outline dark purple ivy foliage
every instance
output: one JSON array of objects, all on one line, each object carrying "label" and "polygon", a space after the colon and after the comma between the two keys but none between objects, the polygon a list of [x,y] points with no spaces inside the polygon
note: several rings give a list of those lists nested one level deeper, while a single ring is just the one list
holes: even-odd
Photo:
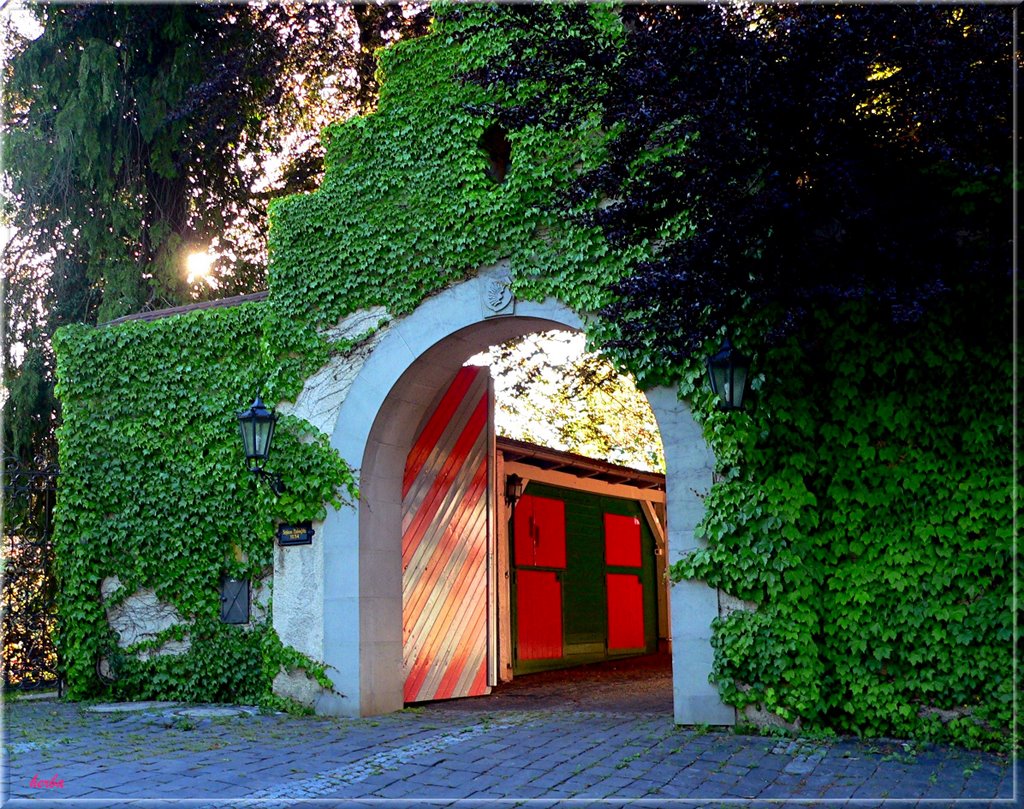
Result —
[{"label": "dark purple ivy foliage", "polygon": [[586,28],[589,6],[561,7],[558,24],[544,7],[507,5],[495,10],[494,22],[521,32],[503,63],[466,78],[488,85],[538,88],[523,104],[488,111],[509,130],[531,125],[560,129],[597,110],[613,139],[603,166],[573,182],[561,202],[566,213],[586,198],[616,201],[583,218],[621,247],[647,238],[660,246],[655,259],[637,264],[627,278],[611,286],[614,301],[602,312],[614,330],[611,347],[672,364],[703,353],[729,325],[740,324],[747,344],[771,343],[796,331],[814,311],[836,309],[846,300],[869,300],[877,317],[899,329],[957,290],[1005,311],[1011,273],[1012,78],[1017,57],[1012,52],[1013,8],[987,5],[664,5],[624,5],[620,12],[626,32],[623,48],[601,46],[599,38],[565,33]]}]

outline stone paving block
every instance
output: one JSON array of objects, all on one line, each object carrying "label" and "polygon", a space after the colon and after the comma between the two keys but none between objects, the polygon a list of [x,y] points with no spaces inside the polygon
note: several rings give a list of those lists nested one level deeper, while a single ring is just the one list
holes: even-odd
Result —
[{"label": "stone paving block", "polygon": [[732,786],[735,793],[746,798],[752,799],[758,797],[761,792],[764,788],[765,780],[761,778],[747,776],[741,779]]},{"label": "stone paving block", "polygon": [[774,782],[776,783],[793,787],[799,786],[805,783],[806,775],[790,773],[784,770],[774,777]]},{"label": "stone paving block", "polygon": [[[527,784],[518,786],[512,792],[508,793],[508,797],[512,799],[541,799],[546,798],[551,794],[548,788],[535,786]],[[529,808],[535,809],[535,805],[531,803]]]},{"label": "stone paving block", "polygon": [[502,781],[503,788],[508,791],[514,791],[519,787],[532,785],[539,776],[536,772],[528,773],[513,773],[503,778]]},{"label": "stone paving block", "polygon": [[464,773],[457,773],[456,771],[437,765],[427,768],[421,769],[410,775],[409,780],[422,784],[430,786],[446,787],[457,781],[462,781],[467,779]]},{"label": "stone paving block", "polygon": [[376,793],[379,790],[390,786],[397,783],[403,783],[406,779],[404,774],[398,771],[385,771],[379,774],[373,775],[356,784],[368,794]]},{"label": "stone paving block", "polygon": [[[801,785],[808,797],[819,797],[823,791],[836,786],[836,779],[834,774],[826,771],[819,771],[802,778]],[[847,788],[848,795],[853,789]]]},{"label": "stone paving block", "polygon": [[653,795],[667,799],[677,799],[687,797],[693,791],[693,786],[689,784],[678,782],[669,782],[659,786]]},{"label": "stone paving block", "polygon": [[552,789],[557,787],[564,783],[571,777],[571,773],[560,769],[555,769],[542,774],[530,780],[529,785],[536,787]]},{"label": "stone paving block", "polygon": [[459,758],[450,759],[444,762],[444,766],[454,771],[475,774],[480,774],[492,770],[495,764],[494,759],[488,758],[465,759]]},{"label": "stone paving block", "polygon": [[373,790],[373,796],[385,799],[389,799],[406,798],[418,792],[422,792],[424,788],[423,785],[413,783],[407,780],[399,780],[387,785]]},{"label": "stone paving block", "polygon": [[595,764],[587,769],[588,772],[594,775],[602,777],[609,777],[618,774],[616,767],[606,764]]},{"label": "stone paving block", "polygon": [[[979,806],[1013,794],[1012,769],[1001,757],[934,745],[922,748],[907,760],[886,759],[887,755],[907,756],[900,743],[839,740],[822,743],[675,730],[670,718],[512,712],[495,717],[398,714],[372,721],[262,715],[247,717],[244,726],[212,723],[200,733],[175,729],[164,716],[83,716],[80,705],[53,704],[55,718],[43,713],[49,736],[69,739],[41,750],[28,745],[40,737],[37,707],[13,706],[7,717],[9,737],[22,752],[9,756],[4,779],[13,797],[41,798],[26,785],[36,770],[41,778],[56,769],[68,784],[61,797],[87,797],[103,806],[114,798],[165,797],[170,801],[196,796],[268,796],[258,809],[291,809],[299,801],[336,796],[344,807],[372,795],[393,800],[372,805],[396,809],[396,802],[432,806],[480,795],[509,800],[480,806],[512,806],[517,799],[567,797],[558,805],[577,806],[570,798],[607,807],[652,794],[658,809],[669,809],[656,801],[683,797],[720,808],[726,803],[753,809],[750,798],[772,809],[780,809],[773,801],[796,798],[834,809],[852,797],[881,807],[884,796],[904,795],[946,803],[946,797],[980,798]],[[425,784],[429,771],[443,774],[443,784]],[[838,797],[827,805],[817,799]],[[456,809],[468,809],[464,799]]]},{"label": "stone paving block", "polygon": [[[154,781],[138,784],[127,784],[113,790],[119,797],[149,799],[173,799],[180,791],[172,789],[169,784]],[[190,796],[203,796],[201,792],[194,790],[190,792]]]},{"label": "stone paving block", "polygon": [[763,783],[767,783],[773,781],[784,773],[782,762],[770,758],[766,758],[761,762],[748,769],[744,777]]},{"label": "stone paving block", "polygon": [[922,773],[922,776],[912,775],[906,777],[900,781],[897,787],[892,790],[892,796],[902,798],[921,798],[926,797],[928,793],[932,791],[937,784],[933,785]]},{"label": "stone paving block", "polygon": [[791,799],[799,797],[799,786],[791,784],[769,783],[754,796],[759,799]]},{"label": "stone paving block", "polygon": [[597,778],[585,773],[572,776],[561,785],[565,789],[586,795],[594,795],[597,786],[602,779]]},{"label": "stone paving block", "polygon": [[751,771],[751,766],[743,766],[733,763],[733,759],[731,757],[716,770],[720,773],[727,775],[733,775],[741,777],[746,775]]},{"label": "stone paving block", "polygon": [[[871,782],[857,786],[851,793],[851,798],[855,800],[876,800],[883,799],[888,797],[889,787],[883,782]],[[938,795],[937,798],[950,797],[946,795]]]},{"label": "stone paving block", "polygon": [[971,775],[967,782],[966,791],[970,793],[979,794],[985,794],[989,792],[998,790],[999,783],[1002,781],[1001,773],[991,767],[983,767]]},{"label": "stone paving block", "polygon": [[430,767],[435,765],[442,764],[447,761],[450,756],[447,752],[443,753],[427,753],[416,756],[416,763],[421,766]]},{"label": "stone paving block", "polygon": [[239,779],[219,776],[199,779],[196,787],[206,794],[222,798],[240,798],[253,791],[255,785],[243,779]]},{"label": "stone paving block", "polygon": [[667,778],[662,775],[650,775],[652,776],[631,779],[635,791],[638,796],[641,796],[652,790],[657,789],[667,783]]},{"label": "stone paving block", "polygon": [[116,770],[113,771],[104,769],[76,779],[76,786],[103,789],[115,788],[126,781],[124,774]]},{"label": "stone paving block", "polygon": [[631,785],[634,780],[621,775],[615,775],[602,779],[597,785],[599,788],[608,793],[610,793]]}]

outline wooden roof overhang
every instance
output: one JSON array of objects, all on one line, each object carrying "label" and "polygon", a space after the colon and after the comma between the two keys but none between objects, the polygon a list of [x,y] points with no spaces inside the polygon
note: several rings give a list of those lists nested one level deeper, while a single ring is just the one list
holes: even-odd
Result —
[{"label": "wooden roof overhang", "polygon": [[627,485],[642,489],[665,491],[665,476],[659,473],[644,471],[616,465],[606,461],[594,459],[572,453],[555,450],[530,443],[498,436],[496,440],[496,450],[501,452],[506,462],[518,462],[546,470],[560,472],[581,478],[598,480],[606,483]]}]

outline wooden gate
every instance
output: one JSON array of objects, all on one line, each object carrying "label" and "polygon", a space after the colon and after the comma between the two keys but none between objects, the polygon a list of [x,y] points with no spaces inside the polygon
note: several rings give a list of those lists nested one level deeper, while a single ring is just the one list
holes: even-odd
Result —
[{"label": "wooden gate", "polygon": [[658,604],[655,541],[638,502],[584,490],[562,487],[531,481],[516,505],[510,524],[512,567],[511,607],[513,671],[516,675],[656,652],[658,639]]},{"label": "wooden gate", "polygon": [[407,459],[403,483],[403,646],[405,674],[404,701],[413,702],[487,694],[490,690],[487,684],[490,588],[489,504],[491,383],[488,368],[468,367],[461,369],[417,439]]}]

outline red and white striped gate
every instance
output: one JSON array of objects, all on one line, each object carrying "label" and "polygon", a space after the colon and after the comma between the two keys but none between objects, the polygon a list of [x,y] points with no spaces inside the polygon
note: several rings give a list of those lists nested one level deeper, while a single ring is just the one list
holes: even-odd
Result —
[{"label": "red and white striped gate", "polygon": [[489,488],[491,444],[490,416],[492,393],[488,368],[463,367],[422,430],[408,456],[403,481],[402,530],[404,667],[405,673],[404,701],[412,702],[488,694],[488,663],[490,600]]}]

